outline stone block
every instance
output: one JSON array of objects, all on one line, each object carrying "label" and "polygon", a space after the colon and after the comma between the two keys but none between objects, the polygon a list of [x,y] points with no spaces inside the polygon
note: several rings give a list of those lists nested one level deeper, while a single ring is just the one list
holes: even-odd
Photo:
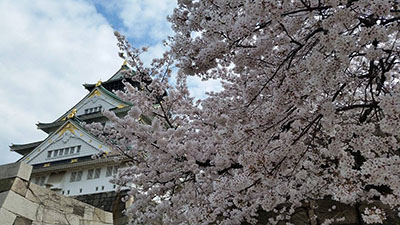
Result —
[{"label": "stone block", "polygon": [[83,217],[85,213],[85,207],[76,205],[74,206],[73,207],[73,214],[77,215],[81,217]]},{"label": "stone block", "polygon": [[107,223],[113,224],[113,214],[109,212],[105,212],[105,218],[104,222]]},{"label": "stone block", "polygon": [[71,214],[68,214],[67,217],[68,223],[66,224],[76,225],[74,224],[79,225],[80,223],[80,221],[81,217]]},{"label": "stone block", "polygon": [[89,221],[91,222],[87,223],[87,225],[112,225],[112,223],[106,223],[93,221]]},{"label": "stone block", "polygon": [[29,165],[21,162],[17,163],[8,164],[0,166],[0,179],[4,179],[9,178],[18,177],[26,181],[29,181],[31,174],[32,170],[32,166]]},{"label": "stone block", "polygon": [[113,218],[111,213],[107,212],[97,208],[94,209],[94,214],[93,221],[97,221],[107,223],[111,223],[113,222]]},{"label": "stone block", "polygon": [[86,206],[85,209],[84,215],[83,219],[88,220],[93,220],[94,214],[94,207],[88,206]]},{"label": "stone block", "polygon": [[3,208],[0,208],[0,214],[1,224],[8,225],[9,225],[13,224],[16,218],[16,215]]},{"label": "stone block", "polygon": [[18,178],[15,178],[11,188],[11,190],[20,195],[25,197],[28,187],[28,181],[25,181],[17,177]]},{"label": "stone block", "polygon": [[45,207],[43,213],[42,221],[49,224],[71,224],[68,219],[68,214],[60,210],[51,208]]},{"label": "stone block", "polygon": [[[26,199],[31,200],[29,201],[35,202],[37,203],[42,202],[49,198],[49,190],[46,189],[40,186],[33,183],[29,183],[29,186],[26,195],[25,194]],[[52,193],[56,194],[53,192],[52,192]]]},{"label": "stone block", "polygon": [[7,191],[9,192],[4,192],[0,194],[7,193],[7,195],[4,201],[3,202],[2,207],[15,214],[23,216],[29,219],[34,220],[36,219],[36,216],[39,205],[26,199],[20,195],[15,193],[12,191]]},{"label": "stone block", "polygon": [[18,216],[15,220],[13,225],[32,225],[33,221],[29,219],[22,217]]}]

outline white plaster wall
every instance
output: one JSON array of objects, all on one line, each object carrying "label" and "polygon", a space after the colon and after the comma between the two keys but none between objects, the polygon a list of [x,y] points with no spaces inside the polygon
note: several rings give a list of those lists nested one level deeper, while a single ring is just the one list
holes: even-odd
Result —
[{"label": "white plaster wall", "polygon": [[[106,177],[107,165],[106,165],[102,167],[94,167],[88,169],[80,170],[73,170],[69,171],[65,174],[65,178],[63,180],[62,191],[64,191],[64,195],[69,196],[81,195],[97,193],[107,192],[115,190],[114,185],[109,182],[114,176]],[[89,169],[95,169],[97,168],[101,168],[100,177],[96,179],[92,179],[88,180],[87,177]],[[81,181],[75,182],[70,182],[71,173],[79,171],[83,171],[83,173]],[[101,189],[104,185],[104,190]],[[99,189],[96,191],[96,187]],[[79,190],[82,189],[82,192]],[[69,195],[68,193],[69,190]]]},{"label": "white plaster wall", "polygon": [[[47,142],[39,146],[33,151],[39,154],[32,156],[32,159],[28,161],[28,164],[34,165],[44,163],[50,163],[56,161],[68,159],[72,159],[85,156],[90,156],[98,153],[99,150],[106,151],[110,151],[108,147],[103,145],[103,144],[94,138],[76,129],[73,133],[67,130],[62,136],[58,136],[58,134],[54,134],[53,138],[50,138]],[[48,158],[48,151],[50,151],[68,147],[79,146],[81,146],[80,152],[72,154],[53,157]]]},{"label": "white plaster wall", "polygon": [[102,95],[98,96],[96,95],[92,97],[91,97],[80,103],[77,107],[77,112],[76,114],[77,116],[85,114],[85,109],[87,109],[95,107],[102,106],[102,109],[109,110],[109,109],[117,107],[119,104],[114,100],[110,98],[108,98]]}]

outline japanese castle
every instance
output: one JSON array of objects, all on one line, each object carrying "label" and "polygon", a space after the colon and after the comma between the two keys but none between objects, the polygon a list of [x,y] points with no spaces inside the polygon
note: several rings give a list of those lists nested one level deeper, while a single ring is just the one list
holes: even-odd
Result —
[{"label": "japanese castle", "polygon": [[[93,159],[92,156],[101,152],[110,152],[110,148],[90,133],[82,124],[84,122],[87,124],[94,122],[99,122],[104,125],[110,122],[102,114],[102,110],[109,110],[114,112],[118,116],[124,116],[130,108],[131,104],[120,99],[113,91],[122,90],[124,86],[122,82],[127,75],[132,74],[131,69],[124,63],[121,67],[111,78],[104,82],[99,81],[95,84],[84,84],[83,86],[88,90],[88,94],[57,119],[50,123],[38,123],[37,127],[49,135],[44,140],[26,144],[12,144],[9,149],[22,155],[21,161],[33,166],[31,181],[32,182],[50,189],[60,194],[73,197],[103,209],[107,211],[111,211],[117,194],[115,194],[116,186],[109,182],[109,181],[118,170],[120,163],[116,162],[112,157]],[[138,85],[129,79],[125,80],[134,86]]]}]

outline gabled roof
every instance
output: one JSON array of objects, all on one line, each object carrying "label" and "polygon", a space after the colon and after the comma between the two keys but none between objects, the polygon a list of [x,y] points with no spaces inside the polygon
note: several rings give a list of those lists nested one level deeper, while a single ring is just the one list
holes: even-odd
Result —
[{"label": "gabled roof", "polygon": [[131,75],[134,73],[133,70],[132,70],[127,66],[126,61],[125,61],[121,67],[114,75],[109,78],[106,82],[108,82],[121,79],[126,78],[127,73],[128,74],[132,74]]},{"label": "gabled roof", "polygon": [[[76,139],[78,138],[83,140],[84,138],[89,139],[90,145],[100,144],[103,143],[90,133],[76,121],[73,117],[72,119],[65,120],[63,125],[59,127],[56,131],[51,134],[30,152],[21,159],[19,160],[28,163],[29,163],[41,154],[46,154],[42,152],[52,144],[57,141],[59,141],[63,138],[65,134],[73,135]],[[106,146],[100,145],[102,146],[93,146],[93,149],[96,149],[97,151],[106,150],[104,151],[110,150]],[[86,155],[82,154],[82,156],[93,155],[89,154]]]},{"label": "gabled roof", "polygon": [[[105,118],[102,113],[103,112],[96,112],[96,113],[80,115],[75,117],[76,118],[82,121],[84,121],[88,123],[93,122],[99,122],[105,120]],[[38,122],[37,124],[36,124],[38,128],[46,132],[46,133],[50,133],[54,131],[66,121],[64,120],[60,120],[62,121],[58,121],[47,123]],[[126,114],[129,110],[131,106],[126,106],[128,107],[110,109],[110,111],[114,112],[117,115],[122,115]]]},{"label": "gabled roof", "polygon": [[[133,75],[134,73],[134,71],[129,68],[126,64],[126,62],[124,62],[124,63],[119,70],[106,81],[102,82],[103,86],[107,88],[108,90],[112,90],[111,87],[117,83],[121,83],[121,81]],[[95,84],[83,84],[83,85],[87,90],[92,91],[92,89],[97,85]],[[127,79],[128,81],[131,79]],[[136,82],[132,82],[130,83],[134,83]],[[120,85],[124,86],[121,84],[120,84]]]},{"label": "gabled roof", "polygon": [[132,106],[132,104],[128,102],[122,100],[117,96],[103,87],[102,86],[100,82],[96,87],[81,100],[61,116],[53,122],[49,123],[38,123],[37,125],[39,129],[41,129],[45,126],[50,124],[53,125],[57,126],[61,125],[61,121],[65,121],[66,118],[72,113],[74,113],[74,109],[76,112],[77,107],[83,103],[88,99],[94,96],[98,96],[103,95],[115,101],[115,102],[119,104],[114,107],[119,108],[124,108],[128,106]]}]

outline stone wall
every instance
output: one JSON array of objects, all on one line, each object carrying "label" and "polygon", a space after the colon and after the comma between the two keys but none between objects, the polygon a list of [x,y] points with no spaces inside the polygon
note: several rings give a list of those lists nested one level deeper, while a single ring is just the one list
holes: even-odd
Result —
[{"label": "stone wall", "polygon": [[26,164],[20,163],[14,163],[0,166],[0,224],[3,225],[90,225],[113,225],[113,217],[111,213],[74,199],[57,194],[52,191],[29,182],[32,167]]},{"label": "stone wall", "polygon": [[129,204],[122,200],[126,195],[128,191],[122,191],[120,192],[109,192],[93,194],[74,196],[75,199],[88,204],[109,212],[112,212],[113,214],[114,225],[123,225],[128,223],[128,218],[123,213],[123,212]]}]

